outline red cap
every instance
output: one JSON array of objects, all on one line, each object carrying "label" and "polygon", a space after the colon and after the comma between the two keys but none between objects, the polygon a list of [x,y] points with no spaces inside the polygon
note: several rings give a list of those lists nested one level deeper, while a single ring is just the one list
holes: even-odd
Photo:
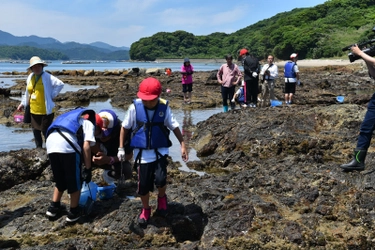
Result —
[{"label": "red cap", "polygon": [[138,93],[137,94],[137,95],[140,99],[148,101],[151,100],[158,98],[162,91],[162,87],[161,84],[158,79],[151,77],[144,79],[140,84]]},{"label": "red cap", "polygon": [[96,114],[95,119],[96,117],[96,126],[100,127],[102,130],[103,126],[103,121],[100,115],[99,117],[99,114]]},{"label": "red cap", "polygon": [[248,50],[246,49],[241,49],[240,52],[240,56],[244,55],[248,53]]}]

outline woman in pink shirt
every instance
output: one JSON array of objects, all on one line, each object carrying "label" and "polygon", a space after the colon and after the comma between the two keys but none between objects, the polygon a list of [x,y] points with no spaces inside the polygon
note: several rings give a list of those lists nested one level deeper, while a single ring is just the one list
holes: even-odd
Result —
[{"label": "woman in pink shirt", "polygon": [[184,95],[184,102],[188,104],[192,103],[191,102],[191,96],[193,81],[192,75],[194,70],[192,64],[191,66],[189,58],[185,58],[184,61],[184,63],[181,68],[182,80],[182,91]]},{"label": "woman in pink shirt", "polygon": [[[227,63],[222,65],[217,73],[217,77],[218,81],[221,85],[221,91],[223,102],[223,108],[224,112],[228,112],[228,100],[232,100],[234,95],[235,89],[235,87],[241,79],[242,78],[242,74],[239,68],[236,64],[232,63],[233,59],[232,55],[228,54],[225,58],[227,62]],[[235,103],[231,101],[231,110],[235,109]]]}]

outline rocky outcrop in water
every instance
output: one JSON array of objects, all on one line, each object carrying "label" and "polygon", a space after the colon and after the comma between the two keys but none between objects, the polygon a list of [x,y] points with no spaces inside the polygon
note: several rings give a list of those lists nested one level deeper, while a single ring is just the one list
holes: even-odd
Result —
[{"label": "rocky outcrop in water", "polygon": [[[0,198],[0,248],[11,249],[243,249],[375,249],[374,218],[375,172],[373,166],[375,154],[374,148],[370,147],[364,172],[343,173],[337,166],[351,159],[360,125],[366,111],[366,104],[372,95],[373,83],[367,76],[367,72],[360,68],[336,66],[325,67],[300,69],[303,86],[298,87],[294,104],[289,106],[239,109],[225,113],[219,113],[196,125],[192,139],[189,144],[197,150],[200,160],[188,162],[190,168],[206,172],[204,176],[178,170],[179,162],[169,162],[168,194],[170,213],[166,219],[154,214],[147,228],[140,227],[135,221],[141,207],[141,202],[136,196],[136,180],[130,181],[109,200],[97,200],[94,211],[74,225],[66,224],[64,214],[55,221],[48,220],[45,215],[52,193],[53,185],[48,163],[44,151],[22,150],[1,153]],[[125,108],[135,96],[138,84],[145,75],[140,76],[84,77],[64,78],[65,83],[86,85],[97,84],[100,88],[58,96],[57,104],[62,107],[79,104],[86,97],[85,101],[111,97],[112,105]],[[163,88],[172,90],[170,94],[164,92],[163,96],[169,99],[172,107],[186,109],[204,108],[221,105],[220,91],[210,71],[195,74],[193,101],[192,105],[184,105],[178,76],[154,75],[162,80]],[[283,100],[282,82],[278,81],[276,91],[277,98]],[[11,117],[3,116],[0,121],[16,127]],[[345,95],[343,105],[336,101],[336,95]],[[156,207],[156,193],[152,193],[151,206]],[[95,170],[94,180],[99,181],[100,171]]]}]

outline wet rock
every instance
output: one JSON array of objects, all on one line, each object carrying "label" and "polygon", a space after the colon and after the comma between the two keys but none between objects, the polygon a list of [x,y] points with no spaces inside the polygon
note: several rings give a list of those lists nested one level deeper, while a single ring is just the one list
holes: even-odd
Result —
[{"label": "wet rock", "polygon": [[[284,249],[373,249],[375,234],[374,201],[374,162],[375,152],[371,146],[366,159],[366,169],[362,172],[344,172],[337,166],[352,159],[352,153],[373,87],[363,69],[330,66],[321,68],[301,68],[303,87],[297,87],[294,104],[288,106],[240,109],[214,115],[194,126],[193,135],[189,144],[198,152],[200,159],[188,163],[189,167],[206,172],[204,176],[178,171],[179,163],[171,161],[168,167],[168,185],[169,215],[164,219],[155,212],[157,192],[151,192],[150,203],[153,209],[149,225],[143,229],[135,222],[142,206],[137,196],[135,179],[123,190],[116,192],[111,200],[97,200],[90,215],[81,218],[77,224],[71,226],[65,222],[66,212],[54,221],[47,220],[45,213],[52,196],[53,188],[49,164],[44,154],[34,150],[21,150],[1,153],[0,194],[0,247],[31,249]],[[56,100],[57,106],[66,108],[84,102],[109,97],[114,106],[126,108],[136,95],[139,82],[146,76],[139,71],[127,74],[106,76],[99,73],[95,76],[64,76],[64,81],[78,85],[99,85],[97,89],[84,90],[58,96]],[[171,89],[170,93],[163,92],[161,97],[169,99],[172,109],[202,109],[210,105],[221,106],[220,90],[214,79],[214,72],[193,73],[195,79],[192,105],[184,105],[179,74],[174,71],[171,76],[157,75],[165,89]],[[4,97],[0,122],[12,126],[23,126],[14,123],[9,113],[19,102]],[[277,80],[276,85],[276,97],[283,101],[282,80]],[[343,104],[336,103],[335,98],[338,94],[346,96]],[[96,169],[93,177],[96,182],[100,181],[100,170]],[[69,207],[66,193],[63,197],[63,203]],[[21,84],[11,89],[24,89]]]},{"label": "wet rock", "polygon": [[83,75],[84,76],[94,76],[95,75],[95,71],[93,70],[86,70]]},{"label": "wet rock", "polygon": [[9,97],[10,95],[10,91],[11,93],[10,89],[0,88],[0,95],[3,95],[5,97]]}]

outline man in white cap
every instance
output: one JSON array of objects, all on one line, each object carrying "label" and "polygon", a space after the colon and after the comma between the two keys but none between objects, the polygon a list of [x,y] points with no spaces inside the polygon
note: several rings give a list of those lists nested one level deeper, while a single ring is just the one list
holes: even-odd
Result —
[{"label": "man in white cap", "polygon": [[292,53],[290,56],[290,61],[287,62],[284,67],[285,89],[284,87],[285,99],[285,103],[289,106],[292,102],[293,95],[295,94],[296,86],[297,84],[300,85],[299,74],[299,70],[297,65],[298,55],[297,53]]},{"label": "man in white cap", "polygon": [[26,83],[26,90],[23,98],[17,109],[19,111],[23,111],[29,104],[31,116],[31,125],[32,125],[35,142],[37,148],[42,148],[43,143],[42,134],[46,140],[46,133],[54,118],[54,111],[55,104],[53,100],[63,88],[64,84],[63,82],[54,76],[44,71],[44,67],[48,65],[37,56],[33,56],[30,60],[30,64],[27,70],[31,70],[32,72],[28,77]]}]

